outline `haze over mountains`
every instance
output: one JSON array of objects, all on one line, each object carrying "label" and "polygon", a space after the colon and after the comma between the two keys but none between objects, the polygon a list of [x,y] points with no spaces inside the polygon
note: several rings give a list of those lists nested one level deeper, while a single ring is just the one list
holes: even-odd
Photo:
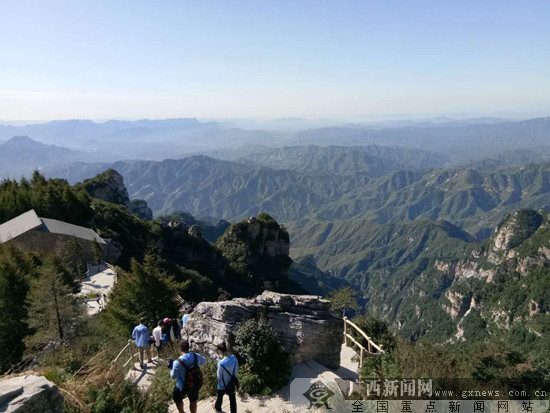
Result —
[{"label": "haze over mountains", "polygon": [[362,146],[369,145],[408,147],[446,155],[448,161],[458,164],[485,159],[503,153],[521,153],[540,149],[542,154],[549,155],[550,118],[538,118],[524,121],[505,121],[478,119],[460,121],[454,120],[422,122],[394,122],[385,124],[349,125],[297,130],[280,129],[272,130],[239,128],[228,122],[202,122],[196,119],[180,119],[96,122],[85,120],[56,121],[22,126],[0,125],[0,141],[6,141],[15,136],[27,136],[42,143],[61,146],[87,153],[100,153],[109,159],[147,159],[160,160],[168,158],[178,158],[192,153],[212,154],[216,157],[236,156],[242,157],[252,152],[258,152],[258,146],[271,147],[314,145]]},{"label": "haze over mountains", "polygon": [[[221,219],[235,222],[266,212],[285,225],[290,235],[295,279],[321,295],[331,286],[350,285],[364,294],[364,298],[372,307],[384,313],[390,321],[404,323],[410,310],[406,286],[418,284],[417,277],[429,277],[436,262],[462,259],[489,238],[498,224],[510,214],[523,209],[550,210],[550,118],[542,118],[518,122],[504,122],[492,119],[464,122],[444,120],[423,123],[405,122],[401,126],[363,125],[310,129],[246,130],[221,122],[201,122],[194,119],[124,122],[59,121],[38,125],[0,127],[0,138],[8,139],[0,147],[1,172],[6,177],[14,178],[38,168],[48,177],[67,179],[72,185],[111,169],[121,174],[131,200],[145,200],[155,216],[189,213],[197,219],[214,223]],[[423,323],[410,320],[404,332],[412,336],[425,334]],[[425,311],[435,303],[428,300],[420,311]],[[32,136],[8,137],[15,132]],[[446,287],[434,287],[432,291],[443,291]]]}]

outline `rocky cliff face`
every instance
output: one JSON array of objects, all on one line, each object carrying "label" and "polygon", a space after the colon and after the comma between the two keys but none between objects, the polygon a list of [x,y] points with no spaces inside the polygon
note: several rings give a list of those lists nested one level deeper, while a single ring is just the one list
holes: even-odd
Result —
[{"label": "rocky cliff face", "polygon": [[43,377],[32,375],[25,375],[0,380],[0,411],[12,413],[59,413],[63,412],[64,400],[56,385],[52,383]]},{"label": "rocky cliff face", "polygon": [[340,364],[340,347],[342,342],[343,328],[343,323],[341,319],[330,312],[330,302],[315,296],[282,294],[266,291],[254,299],[236,299],[220,302],[202,302],[195,309],[185,327],[184,334],[188,334],[192,348],[199,350],[214,357],[216,345],[223,341],[231,345],[234,339],[234,332],[237,325],[241,322],[264,317],[272,323],[285,350],[290,354],[292,363],[294,364],[314,359],[330,368],[337,368]]},{"label": "rocky cliff face", "polygon": [[91,179],[84,180],[83,184],[87,192],[93,197],[109,202],[125,206],[127,209],[131,209],[131,205],[128,193],[123,181],[123,177],[116,171],[112,169],[109,169]]},{"label": "rocky cliff face", "polygon": [[450,285],[444,292],[440,300],[441,307],[456,325],[457,331],[455,338],[461,340],[467,339],[467,325],[475,318],[476,328],[486,329],[486,335],[492,331],[509,330],[518,326],[540,337],[541,333],[537,329],[544,323],[543,319],[550,318],[550,308],[547,297],[550,280],[550,216],[543,211],[517,211],[505,219],[495,230],[494,235],[468,258],[455,262],[435,261],[435,268],[442,273]]},{"label": "rocky cliff face", "polygon": [[130,200],[127,189],[124,184],[122,175],[113,169],[109,169],[95,177],[84,181],[83,185],[86,190],[93,198],[97,198],[112,203],[124,206],[126,209],[144,219],[152,219],[153,215],[152,211],[148,206],[146,201],[142,200]]}]

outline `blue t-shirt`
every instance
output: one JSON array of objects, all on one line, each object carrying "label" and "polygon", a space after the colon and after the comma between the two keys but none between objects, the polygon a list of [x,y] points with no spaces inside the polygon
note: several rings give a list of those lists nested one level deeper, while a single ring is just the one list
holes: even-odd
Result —
[{"label": "blue t-shirt", "polygon": [[217,389],[220,390],[225,390],[226,385],[228,385],[231,379],[231,375],[237,377],[239,367],[237,359],[235,355],[231,355],[224,358],[218,362],[217,375],[218,382]]},{"label": "blue t-shirt", "polygon": [[132,337],[135,341],[135,345],[138,347],[145,347],[149,346],[150,342],[150,338],[147,326],[141,324],[137,326],[136,326],[133,331],[132,333]]}]

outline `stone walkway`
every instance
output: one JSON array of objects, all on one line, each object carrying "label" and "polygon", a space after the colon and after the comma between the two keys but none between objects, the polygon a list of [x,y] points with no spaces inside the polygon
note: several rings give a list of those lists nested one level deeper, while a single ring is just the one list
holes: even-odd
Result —
[{"label": "stone walkway", "polygon": [[[292,373],[290,382],[296,378],[319,378],[317,377],[344,379],[339,381],[339,385],[343,386],[342,391],[347,392],[350,384],[345,384],[349,380],[353,380],[358,378],[358,362],[354,360],[356,354],[352,348],[342,345],[341,352],[341,365],[339,369],[333,371],[312,360],[292,366]],[[286,385],[278,394],[268,397],[257,396],[253,397],[242,395],[237,395],[238,412],[266,413],[283,413],[293,411],[289,401],[290,396],[290,386]],[[198,413],[214,412],[212,405],[215,401],[215,397],[209,397],[198,402]],[[223,412],[229,412],[229,400],[225,396],[222,408]],[[170,413],[177,413],[176,406],[172,403],[170,407]],[[189,411],[188,406],[188,402],[186,401],[186,412]]]},{"label": "stone walkway", "polygon": [[95,297],[98,293],[101,297],[99,305],[95,299],[90,299],[86,305],[86,310],[89,316],[99,313],[101,309],[105,304],[103,297],[103,293],[108,296],[115,282],[116,274],[104,264],[99,265],[87,263],[88,276],[84,278],[79,296],[93,295]]},{"label": "stone walkway", "polygon": [[[296,378],[333,378],[338,379],[338,383],[344,393],[349,393],[350,381],[357,379],[358,363],[355,359],[356,352],[351,348],[342,344],[341,353],[341,365],[335,372],[312,360],[292,366],[292,374],[289,382]],[[289,401],[290,395],[290,387],[288,384],[275,395],[267,397],[263,396],[257,396],[237,395],[238,412],[266,413],[280,413],[291,412],[292,408]],[[147,367],[143,369],[139,366],[139,362],[134,363],[133,367],[127,374],[126,379],[136,384],[140,390],[146,391],[151,384],[158,365],[162,365],[163,361],[153,357],[153,363],[147,363]],[[209,397],[198,402],[198,413],[214,412],[212,406],[216,397]],[[229,399],[225,396],[222,408],[224,412],[229,412]],[[170,413],[178,413],[174,403],[170,403]],[[189,411],[187,399],[185,405],[185,411]]]},{"label": "stone walkway", "polygon": [[153,363],[146,363],[146,367],[142,369],[140,366],[139,361],[133,364],[133,368],[128,372],[126,376],[126,380],[137,384],[139,390],[146,391],[152,383],[153,378],[159,365],[163,365],[163,361],[153,357]]}]

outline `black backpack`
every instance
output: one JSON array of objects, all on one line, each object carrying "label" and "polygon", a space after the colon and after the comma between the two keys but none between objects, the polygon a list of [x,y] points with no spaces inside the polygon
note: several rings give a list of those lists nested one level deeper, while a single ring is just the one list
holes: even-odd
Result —
[{"label": "black backpack", "polygon": [[235,374],[235,370],[236,366],[234,365],[233,369],[233,373],[229,372],[226,367],[222,365],[221,367],[229,374],[231,378],[230,377],[229,383],[226,384],[222,376],[222,381],[224,385],[225,389],[226,392],[232,394],[230,393],[235,393],[238,389],[240,385],[239,381]]},{"label": "black backpack", "polygon": [[190,367],[186,365],[180,357],[179,361],[186,369],[186,376],[184,386],[185,393],[198,392],[203,385],[204,381],[202,372],[198,364],[197,357],[196,353],[193,353],[194,359],[193,365]]}]

